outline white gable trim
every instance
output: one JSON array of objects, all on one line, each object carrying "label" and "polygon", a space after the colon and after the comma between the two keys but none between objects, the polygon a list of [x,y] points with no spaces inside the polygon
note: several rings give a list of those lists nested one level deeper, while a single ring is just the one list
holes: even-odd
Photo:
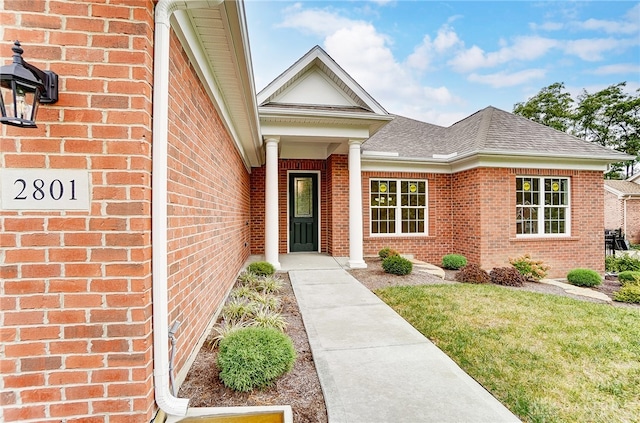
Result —
[{"label": "white gable trim", "polygon": [[258,104],[262,105],[267,101],[279,90],[288,83],[304,74],[305,69],[317,60],[326,66],[332,72],[373,112],[377,114],[387,115],[389,113],[375,100],[348,74],[319,46],[315,46],[304,56],[273,81],[258,94]]}]

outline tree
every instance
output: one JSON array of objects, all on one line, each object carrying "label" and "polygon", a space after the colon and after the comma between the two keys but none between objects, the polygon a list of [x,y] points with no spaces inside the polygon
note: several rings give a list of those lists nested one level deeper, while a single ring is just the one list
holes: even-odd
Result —
[{"label": "tree", "polygon": [[574,101],[565,89],[564,83],[554,83],[540,90],[540,92],[525,102],[518,103],[514,105],[514,113],[530,119],[534,121],[561,131],[566,132],[572,125],[573,120],[572,105]]},{"label": "tree", "polygon": [[545,125],[564,132],[568,132],[583,139],[635,156],[635,160],[614,164],[607,177],[614,177],[624,170],[628,178],[633,174],[635,165],[640,161],[640,96],[640,89],[633,94],[625,93],[626,82],[620,82],[590,95],[585,89],[574,101],[565,90],[564,83],[555,83],[540,90],[540,92],[525,102],[515,104],[513,112]]},{"label": "tree", "polygon": [[591,94],[584,90],[578,97],[578,103],[575,115],[575,135],[595,143],[635,156],[635,160],[614,165],[620,170],[626,168],[626,177],[633,175],[633,168],[638,159],[640,140],[640,90],[636,91],[636,95],[624,93],[625,81]]}]

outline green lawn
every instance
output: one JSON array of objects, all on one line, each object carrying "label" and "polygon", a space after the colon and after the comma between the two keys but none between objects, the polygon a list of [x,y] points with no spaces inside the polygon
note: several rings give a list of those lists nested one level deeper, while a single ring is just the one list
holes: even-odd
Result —
[{"label": "green lawn", "polygon": [[385,288],[375,293],[454,360],[521,419],[528,422],[640,422],[640,310],[619,308],[609,305],[584,302],[562,297],[509,289],[493,285],[456,284]]}]

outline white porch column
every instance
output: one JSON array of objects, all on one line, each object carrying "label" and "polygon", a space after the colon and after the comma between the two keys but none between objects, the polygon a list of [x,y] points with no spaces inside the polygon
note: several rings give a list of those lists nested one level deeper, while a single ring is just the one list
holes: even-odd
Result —
[{"label": "white porch column", "polygon": [[349,140],[348,168],[349,174],[349,264],[350,268],[366,268],[367,266],[363,258],[363,235],[362,200],[360,146],[364,140]]},{"label": "white porch column", "polygon": [[279,137],[271,137],[265,140],[266,146],[266,169],[265,192],[265,260],[273,265],[276,269],[280,269],[279,256],[279,222],[278,199],[278,149]]}]

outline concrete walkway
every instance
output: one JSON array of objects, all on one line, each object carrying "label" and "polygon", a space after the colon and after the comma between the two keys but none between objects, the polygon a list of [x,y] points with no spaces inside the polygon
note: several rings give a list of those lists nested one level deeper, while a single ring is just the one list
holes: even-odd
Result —
[{"label": "concrete walkway", "polygon": [[325,400],[330,423],[437,422],[518,422],[516,417],[434,345],[354,278],[344,270],[346,259],[338,259],[316,254],[290,254],[280,256],[282,271],[288,271],[308,335]]}]

